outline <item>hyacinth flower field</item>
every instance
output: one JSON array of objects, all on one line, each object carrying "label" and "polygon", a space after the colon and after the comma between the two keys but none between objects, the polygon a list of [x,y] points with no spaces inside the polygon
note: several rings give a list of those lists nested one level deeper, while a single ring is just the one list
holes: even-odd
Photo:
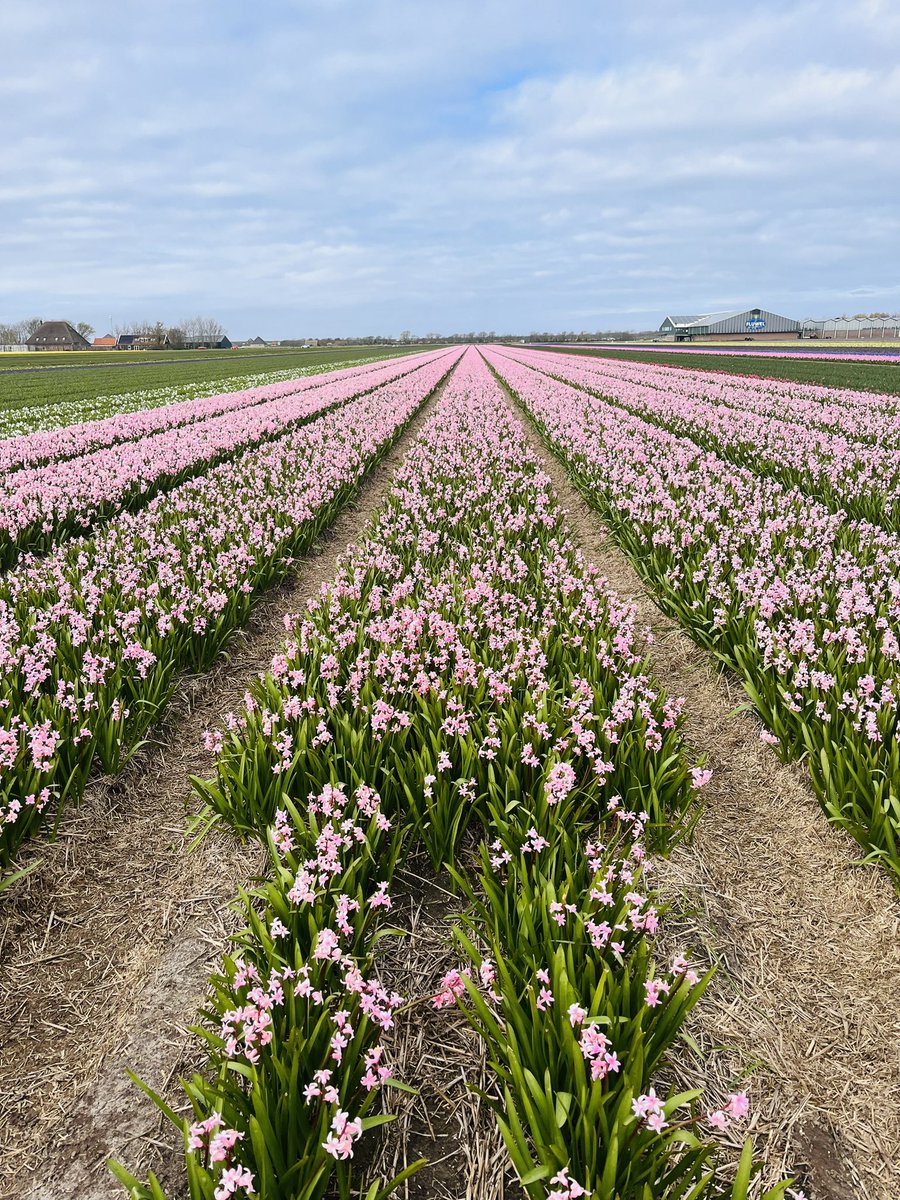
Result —
[{"label": "hyacinth flower field", "polygon": [[[150,410],[157,408],[185,404],[185,414],[193,421],[204,412],[202,406],[193,411],[192,401],[213,398],[283,382],[290,382],[324,373],[337,377],[342,369],[334,370],[330,361],[309,365],[249,372],[226,379],[230,391],[224,394],[222,382],[215,380],[171,383],[165,386],[139,388],[126,392],[109,392],[81,397],[69,397],[59,390],[41,403],[20,402],[0,410],[0,436],[5,444],[22,438],[22,449],[27,449],[26,436],[43,431],[58,431],[64,442],[74,429],[78,437],[84,436],[83,426],[129,414],[142,414],[149,431],[158,429]],[[352,357],[354,367],[378,360],[361,355]],[[41,461],[39,452],[30,456],[30,461]],[[136,435],[140,427],[133,426]],[[31,443],[33,449],[41,443]]]},{"label": "hyacinth flower field", "polygon": [[361,368],[321,379],[270,385],[187,404],[179,404],[0,443],[0,457],[7,471],[2,489],[3,518],[0,564],[8,565],[24,551],[49,548],[74,531],[80,532],[120,508],[144,504],[155,494],[243,450],[284,434],[285,430],[355,396],[361,395],[414,370],[420,360],[412,358],[387,364]]},{"label": "hyacinth flower field", "polygon": [[[751,752],[812,811],[810,863],[828,846],[841,920],[857,930],[861,957],[891,921],[900,877],[900,750],[897,739],[900,578],[900,397],[498,346],[438,349],[186,400],[135,402],[95,420],[21,432],[0,442],[0,915],[3,925],[0,1194],[208,1200],[378,1200],[383,1197],[557,1200],[829,1200],[833,1194],[888,1197],[897,1181],[895,1106],[881,1078],[868,1088],[860,1031],[877,1018],[889,1061],[892,1031],[868,1003],[864,970],[836,1006],[827,988],[808,1016],[843,1040],[846,1060],[824,1084],[794,1048],[791,1014],[774,1010],[762,1029],[741,934],[760,898],[683,880],[728,782],[715,725],[734,721]],[[627,563],[713,682],[686,688],[620,580]],[[792,917],[789,894],[771,953],[816,976],[815,929]],[[805,882],[802,845],[781,863],[771,846],[767,876]],[[737,829],[722,858],[756,853]],[[129,846],[116,896],[116,841]],[[835,1125],[832,1093],[841,1090],[845,1128]]]},{"label": "hyacinth flower field", "polygon": [[[371,372],[289,397],[279,400],[252,406],[251,437],[260,447],[209,470],[194,481],[166,490],[138,511],[103,524],[96,535],[61,542],[43,557],[28,556],[0,579],[0,618],[3,677],[3,771],[0,861],[5,861],[39,821],[48,802],[78,796],[96,760],[104,771],[117,771],[164,706],[175,670],[205,667],[215,659],[231,631],[245,619],[253,590],[271,583],[290,565],[292,555],[309,544],[340,500],[448,371],[447,354],[429,356],[418,368],[405,361],[399,379],[372,389]],[[115,459],[139,486],[147,438],[117,451]],[[332,408],[349,394],[357,396],[311,425],[291,426],[322,407]],[[104,478],[113,508],[120,495],[120,474],[113,470]],[[271,405],[280,407],[283,431],[278,435]]]},{"label": "hyacinth flower field", "polygon": [[[706,384],[689,372],[656,374],[623,363],[597,372],[559,356],[503,350],[490,353],[487,359],[525,405],[549,440],[563,452],[589,502],[601,511],[662,604],[700,642],[738,672],[766,727],[760,734],[787,757],[803,757],[828,817],[854,834],[867,858],[879,862],[900,883],[900,746],[897,721],[900,595],[900,542],[894,525],[896,398],[801,387]],[[847,437],[857,421],[870,440]]]}]

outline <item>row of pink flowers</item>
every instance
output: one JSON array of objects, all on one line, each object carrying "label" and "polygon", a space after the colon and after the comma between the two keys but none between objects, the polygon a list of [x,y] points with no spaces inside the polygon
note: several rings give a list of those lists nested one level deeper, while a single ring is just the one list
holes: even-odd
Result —
[{"label": "row of pink flowers", "polygon": [[[731,349],[711,347],[707,345],[695,344],[679,346],[674,344],[652,345],[633,343],[616,344],[612,343],[601,343],[596,348],[631,351],[685,354],[704,354],[712,357],[747,356],[757,357],[763,361],[767,358],[778,358],[870,362],[900,362],[900,349],[895,351],[884,347],[868,352],[855,352],[846,348],[794,351],[787,347],[767,350],[759,346],[742,346]],[[592,344],[582,343],[586,347]]]},{"label": "row of pink flowers", "polygon": [[[306,388],[274,385],[286,394],[267,399],[253,399],[213,416],[206,416],[147,435],[36,468],[25,468],[9,473],[0,487],[0,565],[9,564],[22,549],[51,544],[66,532],[79,532],[126,504],[132,504],[250,446],[283,434],[287,429],[378,385],[382,379],[400,378],[446,356],[448,352],[423,357],[417,363],[397,362],[370,371],[344,373],[342,378],[311,380]],[[162,408],[152,414],[160,418],[170,411]]]},{"label": "row of pink flowers", "polygon": [[653,420],[694,422],[695,428],[719,437],[726,447],[745,444],[759,456],[772,455],[773,460],[796,469],[804,467],[804,452],[818,460],[849,460],[835,465],[848,473],[853,460],[861,460],[855,469],[884,474],[880,487],[897,472],[900,453],[900,414],[896,398],[878,393],[831,388],[772,379],[764,379],[671,368],[657,368],[650,364],[524,351],[517,347],[502,350],[518,361],[644,412]]},{"label": "row of pink flowers", "polygon": [[360,379],[366,389],[387,382],[429,359],[434,352],[333,370],[301,379],[283,381],[127,413],[39,432],[0,439],[0,469],[7,471],[75,457],[127,441],[132,441],[221,414],[351,379]]},{"label": "row of pink flowers", "polygon": [[899,825],[888,796],[900,794],[900,768],[897,764],[900,664],[900,537],[865,521],[852,521],[798,488],[787,487],[758,467],[741,466],[594,393],[555,379],[499,349],[486,354],[561,453],[666,606],[704,644],[720,653],[744,676],[755,704],[786,755],[808,754],[813,781],[831,818],[843,822],[865,846],[897,870]]},{"label": "row of pink flowers", "polygon": [[[385,837],[403,828],[439,862],[456,862],[467,823],[484,825],[483,869],[504,900],[485,900],[489,912],[524,911],[531,930],[447,974],[427,999],[440,1010],[484,1002],[502,1041],[525,1016],[529,1036],[516,1044],[517,1066],[542,1082],[552,1072],[551,1110],[560,1124],[551,1149],[536,1126],[534,1150],[552,1194],[580,1196],[599,1188],[611,1139],[620,1147],[622,1196],[643,1198],[671,1151],[658,1131],[684,1103],[672,1100],[660,1119],[649,1077],[702,985],[684,957],[658,971],[646,952],[660,919],[652,893],[641,883],[653,869],[644,844],[647,830],[660,839],[709,774],[685,765],[677,729],[681,702],[664,696],[644,669],[632,606],[621,602],[575,549],[546,474],[481,358],[470,350],[447,384],[439,407],[410,453],[367,535],[304,614],[286,621],[292,634],[268,672],[209,742],[219,748],[216,778],[200,790],[215,814],[251,836],[265,829],[278,871],[265,893],[266,915],[241,945],[253,961],[231,977],[217,1038],[232,1062],[216,1054],[203,1101],[221,1111],[228,1129],[242,1133],[247,1113],[265,1111],[277,1136],[294,1143],[317,1136],[295,1159],[313,1174],[327,1154],[337,1172],[348,1171],[365,1126],[365,1090],[380,1084],[386,1049],[351,1056],[357,1024],[347,979],[368,964],[372,935],[360,940],[361,923],[391,906],[389,865],[377,887],[347,888],[354,854],[362,872],[385,863],[384,845],[359,817],[360,810]],[[698,1197],[712,1177],[703,1171],[720,1111],[738,1116],[736,1095],[703,1124],[684,1111],[678,1121],[707,1137],[695,1177]],[[294,1059],[307,1109],[282,1104],[274,1085]],[[518,1119],[527,1122],[535,1100],[513,1077],[504,1080]],[[259,1175],[267,1149],[243,1139],[240,1168]],[[477,920],[479,946],[490,940],[492,916]],[[549,1046],[548,1063],[529,1057],[528,1047]],[[402,1016],[391,1002],[382,1029]],[[349,1173],[337,1177],[349,1196]],[[316,986],[326,970],[332,987]]]}]

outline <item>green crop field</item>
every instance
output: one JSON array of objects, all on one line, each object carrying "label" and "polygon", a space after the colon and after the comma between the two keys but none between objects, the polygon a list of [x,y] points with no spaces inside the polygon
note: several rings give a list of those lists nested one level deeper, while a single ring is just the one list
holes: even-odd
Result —
[{"label": "green crop field", "polygon": [[117,350],[49,351],[9,351],[0,356],[0,370],[43,369],[53,366],[81,367],[101,363],[113,363],[139,365],[161,360],[172,361],[188,359],[192,361],[254,357],[297,352],[300,347],[242,348],[238,350],[227,350],[213,349],[205,351],[164,350],[141,350],[127,351]]},{"label": "green crop field", "polygon": [[838,388],[849,388],[900,396],[900,364],[835,361],[820,359],[805,360],[772,356],[737,355],[717,358],[701,353],[606,349],[597,347],[555,346],[554,351],[577,355],[625,360],[694,369],[767,377]]}]

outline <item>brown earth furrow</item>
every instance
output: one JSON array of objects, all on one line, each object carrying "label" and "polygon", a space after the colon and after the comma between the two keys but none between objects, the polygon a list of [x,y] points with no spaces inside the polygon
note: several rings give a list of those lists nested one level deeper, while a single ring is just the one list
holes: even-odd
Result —
[{"label": "brown earth furrow", "polygon": [[[338,558],[364,530],[386,493],[396,469],[436,401],[431,399],[364,482],[355,500],[341,513],[317,549],[299,563],[295,574],[256,605],[249,628],[234,638],[229,655],[205,676],[184,680],[171,704],[166,724],[121,777],[92,784],[78,809],[65,813],[56,840],[36,839],[26,856],[43,864],[0,901],[0,1199],[104,1200],[124,1194],[105,1166],[107,1156],[122,1157],[132,1170],[152,1150],[161,1117],[125,1074],[128,1067],[155,1088],[166,1090],[190,1043],[185,1030],[195,1019],[210,974],[237,922],[228,902],[265,867],[259,846],[241,846],[224,831],[213,830],[193,853],[188,853],[187,817],[198,808],[189,776],[210,774],[214,758],[204,747],[203,733],[236,706],[254,678],[266,669],[285,639],[283,614],[298,611],[335,573]],[[180,1136],[167,1128],[163,1140],[170,1147]]]},{"label": "brown earth furrow", "polygon": [[441,981],[448,971],[461,965],[451,932],[465,906],[446,871],[437,876],[424,853],[400,870],[394,889],[395,923],[408,932],[406,937],[385,940],[379,960],[379,974],[387,986],[421,1002],[400,1020],[385,1041],[396,1076],[415,1090],[416,1094],[386,1090],[382,1104],[397,1119],[385,1128],[381,1146],[372,1166],[373,1175],[389,1179],[420,1158],[428,1159],[428,1166],[406,1182],[398,1193],[400,1200],[521,1200],[522,1195],[492,1110],[474,1089],[497,1095],[496,1082],[489,1067],[484,1042],[457,1009],[435,1010],[427,998],[441,991]]},{"label": "brown earth furrow", "polygon": [[632,565],[523,413],[523,423],[565,508],[580,547],[620,595],[632,600],[653,641],[649,648],[652,671],[669,694],[686,696],[685,737],[690,754],[707,756],[715,775],[702,793],[702,811],[692,839],[657,864],[656,885],[668,905],[660,953],[689,949],[719,968],[688,1029],[700,1052],[682,1045],[671,1068],[680,1085],[705,1087],[714,1103],[741,1085],[748,1088],[755,1113],[751,1127],[758,1155],[766,1162],[757,1187],[793,1175],[809,1200],[896,1200],[900,1193],[900,904],[886,877],[875,867],[857,867],[858,847],[845,833],[829,825],[800,765],[783,765],[758,736],[762,725],[752,713],[733,711],[746,700],[742,686],[657,608]]}]

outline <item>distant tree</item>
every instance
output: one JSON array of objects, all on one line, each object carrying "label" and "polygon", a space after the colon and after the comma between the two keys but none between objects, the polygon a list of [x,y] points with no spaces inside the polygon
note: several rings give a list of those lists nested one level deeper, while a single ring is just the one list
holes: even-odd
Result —
[{"label": "distant tree", "polygon": [[32,317],[19,323],[21,332],[20,341],[24,343],[44,322],[43,318]]},{"label": "distant tree", "polygon": [[161,320],[157,320],[148,331],[153,340],[153,344],[154,348],[162,348],[165,344],[167,329],[165,325]]},{"label": "distant tree", "polygon": [[87,322],[82,321],[75,324],[75,328],[79,334],[86,339],[88,339],[94,334],[95,330],[91,324]]},{"label": "distant tree", "polygon": [[151,332],[154,323],[147,319],[143,319],[122,323],[118,323],[114,326],[113,331],[116,335],[142,335]]},{"label": "distant tree", "polygon": [[412,340],[412,332],[409,330],[405,330],[401,332],[399,339],[401,343],[406,343]]},{"label": "distant tree", "polygon": [[169,346],[174,349],[179,349],[183,348],[184,342],[184,330],[179,326],[168,327],[167,334]]},{"label": "distant tree", "polygon": [[180,323],[185,341],[201,342],[207,345],[213,345],[224,337],[226,333],[225,329],[217,319],[210,317],[196,316],[185,320]]},{"label": "distant tree", "polygon": [[31,335],[43,322],[43,318],[32,318],[25,320],[21,320],[16,322],[0,323],[0,344],[11,345],[24,344]]}]

